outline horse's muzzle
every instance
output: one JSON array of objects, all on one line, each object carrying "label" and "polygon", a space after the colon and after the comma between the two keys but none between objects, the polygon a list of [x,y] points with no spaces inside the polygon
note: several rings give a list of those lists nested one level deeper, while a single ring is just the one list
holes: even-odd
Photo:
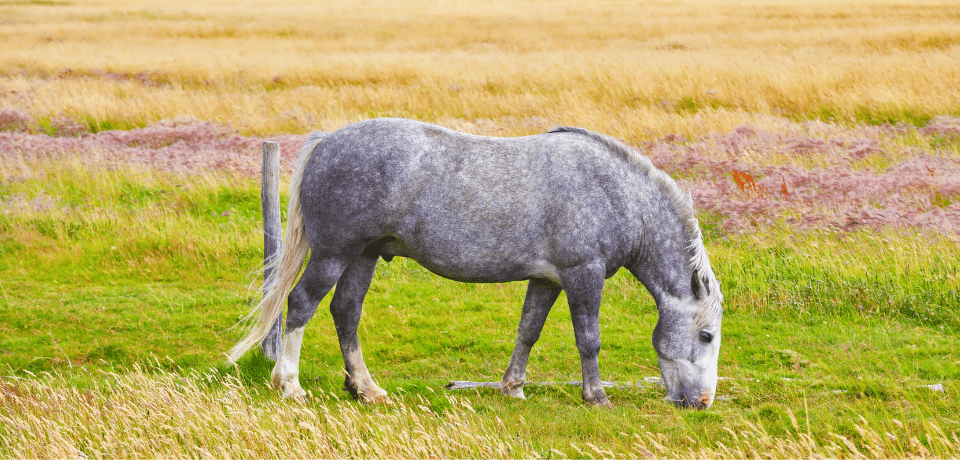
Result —
[{"label": "horse's muzzle", "polygon": [[700,391],[698,390],[689,390],[685,391],[679,391],[673,394],[668,395],[666,399],[673,402],[678,408],[694,408],[700,410],[706,409],[710,407],[713,401],[711,393],[709,390]]}]

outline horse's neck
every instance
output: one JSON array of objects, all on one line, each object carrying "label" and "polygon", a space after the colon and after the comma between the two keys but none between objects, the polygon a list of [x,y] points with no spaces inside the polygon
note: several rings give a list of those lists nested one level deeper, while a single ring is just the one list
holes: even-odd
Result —
[{"label": "horse's neck", "polygon": [[668,231],[658,230],[658,234],[650,234],[641,250],[641,255],[632,267],[627,267],[631,272],[649,291],[659,306],[667,297],[678,298],[691,295],[691,286],[690,282],[692,271],[687,250],[688,243],[682,228],[670,226]]}]

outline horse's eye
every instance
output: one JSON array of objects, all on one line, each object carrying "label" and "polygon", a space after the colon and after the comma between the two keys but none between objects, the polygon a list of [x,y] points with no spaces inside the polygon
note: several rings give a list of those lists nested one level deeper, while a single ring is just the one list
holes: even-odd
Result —
[{"label": "horse's eye", "polygon": [[711,342],[713,338],[713,334],[709,332],[705,331],[701,331],[699,335],[701,341],[705,343],[709,343]]}]

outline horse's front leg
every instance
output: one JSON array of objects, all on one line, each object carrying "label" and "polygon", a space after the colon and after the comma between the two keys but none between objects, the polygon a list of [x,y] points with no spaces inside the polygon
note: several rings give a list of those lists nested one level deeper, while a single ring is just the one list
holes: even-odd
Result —
[{"label": "horse's front leg", "polygon": [[515,347],[509,363],[501,381],[501,392],[505,395],[520,398],[525,398],[523,387],[525,382],[527,362],[532,348],[539,338],[546,319],[561,290],[559,285],[546,281],[531,279],[529,283],[521,315]]},{"label": "horse's front leg", "polygon": [[604,270],[601,264],[589,264],[567,269],[561,275],[562,286],[567,295],[577,346],[580,355],[582,371],[582,397],[585,402],[605,406],[611,406],[602,386],[599,373],[598,356],[601,347],[599,321],[599,315],[604,279]]},{"label": "horse's front leg", "polygon": [[361,349],[357,331],[362,312],[362,304],[374,274],[378,258],[363,256],[346,269],[338,282],[330,307],[331,312],[336,328],[339,342],[345,365],[346,374],[344,384],[346,390],[364,403],[372,403],[386,401],[387,393],[374,382],[365,364]]}]

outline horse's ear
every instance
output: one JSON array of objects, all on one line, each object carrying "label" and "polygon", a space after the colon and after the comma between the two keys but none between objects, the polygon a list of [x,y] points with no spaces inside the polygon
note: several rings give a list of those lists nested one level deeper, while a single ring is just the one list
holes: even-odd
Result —
[{"label": "horse's ear", "polygon": [[699,276],[698,270],[693,270],[691,281],[691,288],[695,298],[698,300],[701,300],[705,298],[709,295],[709,284]]}]

